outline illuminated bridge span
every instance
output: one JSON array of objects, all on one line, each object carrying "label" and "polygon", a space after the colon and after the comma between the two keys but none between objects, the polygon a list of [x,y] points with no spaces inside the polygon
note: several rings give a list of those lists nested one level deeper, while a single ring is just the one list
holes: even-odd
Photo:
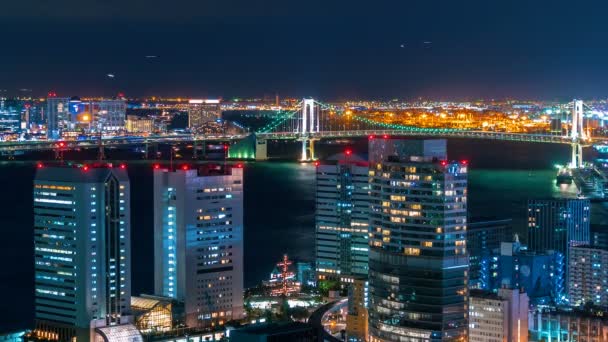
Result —
[{"label": "illuminated bridge span", "polygon": [[314,141],[326,138],[409,136],[453,138],[467,138],[508,141],[567,144],[572,146],[572,154],[571,167],[582,167],[582,145],[591,142],[583,125],[584,108],[583,101],[575,100],[571,103],[572,127],[568,135],[535,134],[498,132],[443,128],[425,128],[375,121],[342,109],[318,102],[312,99],[303,99],[295,110],[277,115],[273,121],[255,132],[256,141],[255,150],[256,159],[267,159],[266,144],[267,140],[297,140],[302,142],[301,160],[309,160],[314,159]]}]

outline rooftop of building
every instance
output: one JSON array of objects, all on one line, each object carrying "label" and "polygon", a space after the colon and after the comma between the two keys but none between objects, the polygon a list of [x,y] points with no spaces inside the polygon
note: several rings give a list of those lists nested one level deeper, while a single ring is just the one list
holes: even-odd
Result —
[{"label": "rooftop of building", "polygon": [[238,170],[243,169],[244,165],[242,163],[228,164],[208,163],[210,164],[195,165],[182,163],[178,164],[176,162],[173,166],[169,165],[154,164],[153,169],[154,167],[155,172],[191,172],[196,171],[198,177],[227,176],[233,175],[234,174],[233,170]]},{"label": "rooftop of building", "polygon": [[[470,297],[473,298],[480,298],[494,300],[506,300],[506,299],[502,297],[497,293],[495,293],[490,291],[475,289],[471,289],[469,293]],[[505,287],[504,289],[517,291],[517,289],[513,289],[507,288]],[[523,292],[524,292],[523,289],[518,291]]]},{"label": "rooftop of building", "polygon": [[46,165],[39,162],[35,178],[36,181],[62,182],[79,183],[94,183],[105,182],[110,175],[114,175],[120,182],[129,182],[126,164],[99,163],[91,164],[57,165]]},{"label": "rooftop of building", "polygon": [[313,330],[312,326],[306,323],[298,322],[287,322],[283,323],[272,323],[257,325],[252,325],[239,329],[233,331],[252,335],[282,335],[282,334],[300,331]]},{"label": "rooftop of building", "polygon": [[495,300],[501,300],[501,298],[497,295],[499,294],[489,291],[482,290],[476,289],[471,289],[469,293],[470,298],[479,298]]},{"label": "rooftop of building", "polygon": [[330,156],[318,162],[321,165],[327,165],[346,164],[350,164],[358,166],[368,167],[369,163],[366,158],[361,157],[360,155],[356,154],[350,149],[346,149],[344,152],[338,153]]},{"label": "rooftop of building", "polygon": [[483,219],[477,218],[470,218],[467,223],[467,230],[469,233],[484,232],[489,232],[511,227],[513,222],[511,218],[504,219],[490,218]]},{"label": "rooftop of building", "polygon": [[131,306],[133,310],[148,310],[153,308],[158,305],[164,305],[173,303],[177,303],[176,299],[168,297],[148,295],[143,294],[139,296],[131,296]]}]

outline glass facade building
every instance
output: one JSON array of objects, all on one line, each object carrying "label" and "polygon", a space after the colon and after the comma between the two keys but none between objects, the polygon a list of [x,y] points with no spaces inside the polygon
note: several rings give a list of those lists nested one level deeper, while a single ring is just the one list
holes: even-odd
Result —
[{"label": "glass facade building", "polygon": [[66,341],[76,337],[85,341],[89,340],[90,328],[124,324],[129,319],[131,290],[130,275],[130,187],[126,170],[118,168],[99,168],[43,167],[38,169],[34,184],[35,309],[35,315],[37,323],[37,335],[50,337],[55,340]]},{"label": "glass facade building", "polygon": [[182,168],[178,170],[156,169],[154,173],[154,229],[155,243],[154,247],[155,287],[156,294],[177,299],[184,302],[187,325],[191,327],[204,327],[220,325],[230,320],[242,318],[243,311],[243,169],[208,165],[195,169]]},{"label": "glass facade building", "polygon": [[369,328],[371,341],[466,341],[468,328],[468,292],[467,288],[469,256],[466,247],[467,209],[467,162],[447,162],[446,140],[427,140],[423,141],[380,139],[371,139],[370,144],[370,159],[373,163],[370,169],[370,240],[369,273],[370,297]]},{"label": "glass facade building", "polygon": [[500,247],[501,242],[507,242],[512,240],[513,236],[511,219],[471,219],[467,228],[467,248],[469,252],[470,267],[469,274],[469,287],[476,289],[489,289],[488,279],[484,276],[487,272],[488,263],[483,261],[496,249]]},{"label": "glass facade building", "polygon": [[368,163],[349,152],[332,157],[316,168],[316,210],[315,214],[316,226],[315,236],[316,242],[316,272],[319,280],[330,279],[346,281],[354,277],[367,276],[368,272],[368,257],[369,249],[368,228],[369,194],[368,171]]},{"label": "glass facade building", "polygon": [[528,200],[528,246],[529,250],[537,252],[545,252],[549,250],[557,251],[565,255],[567,259],[569,246],[582,245],[588,245],[590,242],[590,201],[587,199],[549,199],[545,200]]},{"label": "glass facade building", "polygon": [[62,97],[48,97],[46,101],[46,119],[47,139],[57,139],[61,138],[62,131],[69,128],[68,127],[70,121],[69,106],[70,98]]}]

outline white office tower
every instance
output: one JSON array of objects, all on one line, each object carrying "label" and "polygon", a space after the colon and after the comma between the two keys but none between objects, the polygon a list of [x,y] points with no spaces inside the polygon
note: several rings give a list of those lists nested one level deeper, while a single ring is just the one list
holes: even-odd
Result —
[{"label": "white office tower", "polygon": [[504,288],[500,288],[497,294],[493,293],[476,290],[471,291],[469,302],[469,342],[528,342],[528,326],[529,300],[527,294],[523,290]]},{"label": "white office tower", "polygon": [[193,170],[185,166],[173,171],[159,168],[154,171],[154,206],[155,294],[184,300],[187,325],[191,327],[207,327],[220,325],[230,320],[243,318],[243,169],[235,167],[227,167],[206,165]]},{"label": "white office tower", "polygon": [[349,150],[321,162],[316,169],[316,270],[318,280],[334,279],[346,283],[352,283],[353,279],[367,276],[369,247],[368,230],[369,192],[368,173],[369,167],[367,161],[353,154]]},{"label": "white office tower", "polygon": [[[36,337],[59,341],[87,341],[96,339],[101,329],[111,330],[117,326],[122,331],[132,331],[133,327],[120,325],[129,322],[131,289],[130,274],[130,188],[127,172],[124,168],[98,167],[39,167],[35,178],[33,196],[34,208],[35,286],[35,297]],[[137,332],[130,341],[139,341]]]},{"label": "white office tower", "polygon": [[370,222],[369,287],[370,296],[369,325],[370,341],[417,341],[421,342],[438,341],[466,341],[468,326],[468,291],[467,287],[469,258],[466,248],[467,202],[467,162],[448,162],[445,140],[415,140],[371,139],[369,148],[370,160]]}]

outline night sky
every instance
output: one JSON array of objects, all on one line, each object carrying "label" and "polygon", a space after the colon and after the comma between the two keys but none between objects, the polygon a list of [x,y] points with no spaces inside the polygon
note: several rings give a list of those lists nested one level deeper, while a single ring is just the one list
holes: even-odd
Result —
[{"label": "night sky", "polygon": [[113,95],[120,91],[130,96],[261,96],[277,92],[284,96],[314,96],[327,101],[354,97],[370,99],[402,98],[467,99],[516,97],[530,99],[606,98],[608,94],[608,3],[604,1],[478,0],[423,1],[261,0],[6,0],[0,6],[0,95],[32,94],[41,96],[51,90],[61,95]]}]

